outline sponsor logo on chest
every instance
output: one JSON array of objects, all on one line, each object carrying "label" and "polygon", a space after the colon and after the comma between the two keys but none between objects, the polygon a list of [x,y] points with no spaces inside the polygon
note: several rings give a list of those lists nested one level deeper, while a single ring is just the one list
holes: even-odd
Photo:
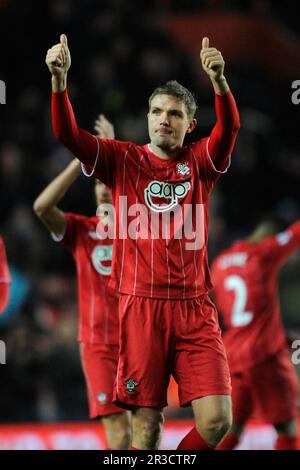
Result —
[{"label": "sponsor logo on chest", "polygon": [[[96,270],[99,274],[104,275],[106,276],[111,274],[111,270],[112,250],[112,245],[98,245],[93,249],[91,257],[93,265]],[[110,262],[109,264],[106,262]]]},{"label": "sponsor logo on chest", "polygon": [[[158,212],[164,212],[169,210],[174,206],[178,205],[180,199],[182,199],[187,195],[191,188],[190,182],[184,182],[172,183],[155,180],[150,182],[144,192],[145,200],[148,207],[152,210]],[[168,202],[160,204],[154,202],[153,199],[155,198],[165,199]]]}]

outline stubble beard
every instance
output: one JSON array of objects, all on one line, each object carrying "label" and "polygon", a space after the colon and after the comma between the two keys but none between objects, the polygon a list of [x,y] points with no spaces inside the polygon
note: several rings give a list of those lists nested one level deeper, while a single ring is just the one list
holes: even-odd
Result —
[{"label": "stubble beard", "polygon": [[153,142],[156,146],[165,151],[171,151],[173,150],[173,146],[172,142],[167,139],[159,138],[161,139],[157,139],[156,143],[155,141]]}]

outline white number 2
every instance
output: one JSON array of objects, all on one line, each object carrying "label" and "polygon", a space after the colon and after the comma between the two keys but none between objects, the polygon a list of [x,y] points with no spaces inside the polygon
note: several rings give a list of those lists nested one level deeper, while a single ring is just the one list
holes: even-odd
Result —
[{"label": "white number 2", "polygon": [[225,279],[225,288],[228,290],[234,290],[235,294],[235,299],[232,311],[232,325],[236,327],[248,325],[252,321],[253,317],[253,313],[245,311],[245,307],[247,303],[247,288],[245,283],[243,279],[239,276],[235,275],[231,275]]}]

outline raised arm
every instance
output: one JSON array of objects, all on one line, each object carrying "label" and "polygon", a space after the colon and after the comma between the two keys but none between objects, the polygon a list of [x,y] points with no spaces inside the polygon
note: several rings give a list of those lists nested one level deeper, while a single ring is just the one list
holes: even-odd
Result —
[{"label": "raised arm", "polygon": [[75,117],[67,92],[67,77],[68,71],[71,65],[71,58],[66,35],[62,34],[60,37],[60,43],[55,45],[47,51],[46,63],[51,73],[52,93],[52,123],[55,136],[59,140],[80,160],[87,165],[93,165],[97,156],[99,145],[95,136],[88,132],[78,127]]},{"label": "raised arm", "polygon": [[41,193],[34,202],[33,208],[35,213],[49,230],[59,236],[63,235],[66,228],[66,219],[63,211],[58,208],[57,205],[63,197],[68,189],[81,173],[80,162],[78,159],[74,159]]},{"label": "raised arm", "polygon": [[262,255],[270,259],[280,268],[295,251],[300,248],[300,218],[282,232],[274,236],[271,236],[263,240],[259,245]]},{"label": "raised arm", "polygon": [[203,69],[209,77],[212,83],[215,93],[215,105],[217,121],[212,131],[207,144],[207,148],[208,154],[216,170],[222,172],[227,168],[228,161],[234,146],[238,131],[240,127],[240,122],[239,115],[234,98],[224,75],[225,62],[220,51],[215,48],[209,46],[209,39],[205,37],[202,42],[202,47],[200,56]]},{"label": "raised arm", "polygon": [[[33,207],[35,213],[47,227],[52,232],[59,236],[65,233],[66,225],[65,213],[59,209],[57,205],[63,197],[73,182],[77,179],[81,172],[80,166],[80,162],[78,159],[74,159],[42,192],[35,201]],[[114,139],[114,128],[111,122],[107,120],[105,116],[101,114],[98,117],[95,122],[95,129],[99,137],[105,139]]]}]

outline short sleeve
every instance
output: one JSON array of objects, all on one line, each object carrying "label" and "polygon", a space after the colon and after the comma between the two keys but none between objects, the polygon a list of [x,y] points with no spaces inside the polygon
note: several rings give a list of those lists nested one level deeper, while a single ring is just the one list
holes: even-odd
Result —
[{"label": "short sleeve", "polygon": [[51,232],[52,239],[57,242],[61,242],[66,249],[73,255],[75,253],[78,235],[80,226],[84,223],[86,217],[81,215],[70,213],[65,213],[66,223],[66,228],[64,234],[58,236]]}]

